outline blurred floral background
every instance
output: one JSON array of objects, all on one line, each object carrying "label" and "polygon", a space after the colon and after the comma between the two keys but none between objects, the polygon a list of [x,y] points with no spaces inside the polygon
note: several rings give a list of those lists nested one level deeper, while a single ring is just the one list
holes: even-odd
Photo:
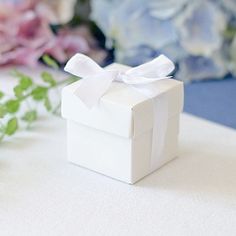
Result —
[{"label": "blurred floral background", "polygon": [[152,0],[93,0],[89,1],[83,0],[0,0],[0,66],[24,65],[34,67],[41,63],[43,54],[54,58],[62,67],[75,52],[80,52],[90,56],[100,64],[105,65],[114,61],[134,66],[145,62],[162,53],[168,56],[176,63],[177,67],[175,75],[179,79],[186,81],[223,78],[229,74],[236,75],[236,0]]}]

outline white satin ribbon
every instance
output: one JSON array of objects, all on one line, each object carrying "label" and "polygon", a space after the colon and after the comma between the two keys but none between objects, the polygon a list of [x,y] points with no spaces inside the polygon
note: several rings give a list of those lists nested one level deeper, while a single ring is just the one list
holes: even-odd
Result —
[{"label": "white satin ribbon", "polygon": [[91,108],[97,104],[100,99],[109,89],[113,81],[123,82],[124,83],[134,87],[135,89],[153,99],[153,121],[152,149],[150,163],[150,171],[152,171],[159,167],[161,158],[163,154],[165,139],[167,128],[168,112],[168,100],[167,96],[153,97],[156,93],[152,91],[153,87],[150,83],[160,80],[170,78],[168,75],[173,71],[175,67],[173,62],[165,56],[161,55],[151,61],[130,69],[125,72],[122,72],[118,70],[106,70],[102,68],[90,58],[82,54],[76,54],[68,61],[64,69],[66,71],[76,76],[83,78],[80,84],[74,93],[88,108]]},{"label": "white satin ribbon", "polygon": [[121,72],[118,70],[106,70],[102,68],[95,62],[90,58],[82,54],[76,54],[68,61],[64,69],[66,71],[76,76],[83,78],[79,86],[76,90],[75,93],[85,105],[89,108],[91,108],[97,104],[100,99],[109,89],[113,81],[117,81],[122,82],[126,84],[134,86],[138,86],[140,91],[142,92],[142,85],[144,86],[143,90],[146,90],[145,85],[160,80],[164,79],[169,78],[168,75],[173,71],[175,67],[172,61],[165,56],[161,55],[151,61],[130,69],[125,72]]}]

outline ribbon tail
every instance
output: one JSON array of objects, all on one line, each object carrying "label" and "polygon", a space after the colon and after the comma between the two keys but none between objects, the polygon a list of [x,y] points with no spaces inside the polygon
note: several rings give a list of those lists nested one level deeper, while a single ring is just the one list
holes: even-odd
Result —
[{"label": "ribbon tail", "polygon": [[96,75],[87,77],[80,81],[79,87],[75,90],[74,94],[88,107],[86,108],[91,108],[97,105],[100,99],[110,87],[112,82],[115,78],[116,73],[108,71],[104,71],[103,73],[99,73]]},{"label": "ribbon tail", "polygon": [[166,94],[164,94],[153,99],[153,107],[154,117],[152,141],[152,149],[151,153],[150,168],[152,172],[162,165],[164,156],[165,155],[164,150],[166,138],[167,129],[168,125],[168,118],[169,114],[168,105],[168,98]]}]

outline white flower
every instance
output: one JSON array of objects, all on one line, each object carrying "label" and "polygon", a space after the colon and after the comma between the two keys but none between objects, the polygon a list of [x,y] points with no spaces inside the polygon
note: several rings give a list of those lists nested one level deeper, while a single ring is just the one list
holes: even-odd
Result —
[{"label": "white flower", "polygon": [[50,18],[52,23],[55,24],[61,24],[66,23],[71,20],[74,14],[75,4],[76,4],[76,0],[41,0],[37,5],[37,10],[40,11],[45,14],[45,16],[49,17]]},{"label": "white flower", "polygon": [[176,20],[176,25],[179,31],[180,35],[180,42],[182,46],[186,49],[186,51],[193,55],[197,55],[210,56],[214,51],[219,49],[222,45],[223,40],[222,33],[226,26],[226,18],[220,9],[217,5],[210,1],[199,0],[194,2],[190,6],[189,4],[187,8]]}]

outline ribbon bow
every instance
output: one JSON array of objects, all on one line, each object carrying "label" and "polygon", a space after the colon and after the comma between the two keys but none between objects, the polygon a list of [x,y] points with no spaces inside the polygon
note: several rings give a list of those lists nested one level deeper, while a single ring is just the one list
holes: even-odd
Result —
[{"label": "ribbon bow", "polygon": [[114,70],[104,69],[100,67],[97,63],[90,58],[82,54],[76,54],[68,61],[64,69],[66,71],[76,76],[83,78],[79,86],[76,90],[75,93],[86,106],[90,108],[96,105],[100,99],[110,87],[113,81],[123,82],[124,83],[133,86],[139,85],[139,87],[159,80],[170,78],[171,77],[167,75],[172,72],[175,68],[174,64],[170,59],[163,55],[161,55],[149,62],[143,64],[139,66],[128,69],[125,73],[118,70]]}]

